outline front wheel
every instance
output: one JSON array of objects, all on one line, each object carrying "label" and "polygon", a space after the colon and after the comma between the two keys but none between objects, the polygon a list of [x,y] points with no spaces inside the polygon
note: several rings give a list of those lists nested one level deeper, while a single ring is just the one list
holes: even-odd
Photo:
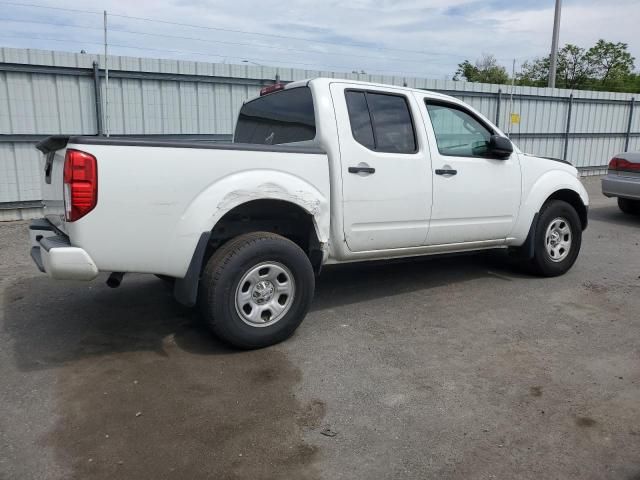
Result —
[{"label": "front wheel", "polygon": [[534,257],[529,262],[534,274],[550,277],[561,275],[568,271],[575,262],[581,248],[582,228],[579,216],[576,211],[569,203],[559,200],[552,200],[544,205],[540,213],[534,236]]},{"label": "front wheel", "polygon": [[239,348],[249,349],[265,347],[279,342],[291,336],[306,315],[312,300],[315,282],[313,270],[309,259],[300,247],[284,237],[266,232],[256,232],[239,236],[229,241],[218,249],[207,263],[200,284],[199,302],[203,316],[214,333],[222,340]]}]

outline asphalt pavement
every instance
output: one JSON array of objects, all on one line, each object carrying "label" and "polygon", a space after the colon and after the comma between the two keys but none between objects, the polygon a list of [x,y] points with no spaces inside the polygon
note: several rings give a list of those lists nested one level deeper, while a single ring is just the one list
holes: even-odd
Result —
[{"label": "asphalt pavement", "polygon": [[600,193],[598,178],[585,179],[592,201],[582,252],[574,268],[561,278],[545,279],[526,276],[501,252],[326,268],[319,280],[312,310],[293,338],[275,347],[244,353],[223,346],[203,327],[196,312],[176,304],[164,283],[151,275],[127,275],[119,290],[105,286],[106,275],[91,283],[52,281],[36,270],[29,257],[27,222],[0,223],[0,479],[334,479],[640,479],[640,217],[628,217]]}]

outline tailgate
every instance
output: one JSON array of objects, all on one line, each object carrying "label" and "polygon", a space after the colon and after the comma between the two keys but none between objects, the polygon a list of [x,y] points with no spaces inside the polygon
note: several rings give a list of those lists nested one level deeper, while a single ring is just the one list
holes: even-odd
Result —
[{"label": "tailgate", "polygon": [[44,159],[43,169],[41,173],[42,197],[44,208],[45,218],[58,228],[66,233],[64,202],[63,175],[65,153],[67,144],[70,136],[51,136],[40,142],[35,146],[43,153]]}]

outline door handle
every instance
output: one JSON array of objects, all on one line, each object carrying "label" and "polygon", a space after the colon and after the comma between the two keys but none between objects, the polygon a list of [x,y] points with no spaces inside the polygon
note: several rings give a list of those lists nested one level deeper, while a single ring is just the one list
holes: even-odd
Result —
[{"label": "door handle", "polygon": [[371,174],[375,173],[375,168],[367,166],[352,166],[348,167],[348,172],[357,174],[358,173],[364,173]]},{"label": "door handle", "polygon": [[453,169],[436,169],[435,172],[436,175],[455,175],[457,174],[457,170]]}]

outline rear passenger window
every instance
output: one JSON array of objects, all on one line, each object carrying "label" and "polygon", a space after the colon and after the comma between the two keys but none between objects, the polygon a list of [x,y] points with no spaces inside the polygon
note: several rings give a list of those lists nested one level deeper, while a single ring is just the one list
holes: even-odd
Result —
[{"label": "rear passenger window", "polygon": [[375,145],[371,120],[364,92],[354,91],[347,91],[345,94],[352,134],[355,140],[366,147],[373,150],[375,149]]},{"label": "rear passenger window", "polygon": [[415,153],[417,149],[414,129],[412,119],[406,98],[401,95],[360,91],[346,90],[345,94],[353,138],[366,147],[379,152],[394,153]]}]

